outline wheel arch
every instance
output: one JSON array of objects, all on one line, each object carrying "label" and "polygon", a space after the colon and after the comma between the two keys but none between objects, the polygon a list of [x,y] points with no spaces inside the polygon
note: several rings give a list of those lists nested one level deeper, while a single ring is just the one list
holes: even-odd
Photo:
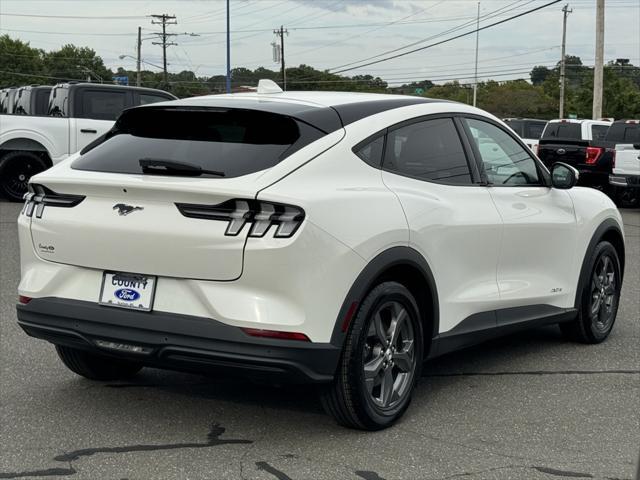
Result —
[{"label": "wheel arch", "polygon": [[18,151],[26,151],[36,153],[38,153],[45,162],[49,168],[52,166],[52,160],[48,149],[40,142],[34,139],[21,137],[22,138],[14,138],[6,141],[0,145],[0,157],[4,156],[7,153]]},{"label": "wheel arch", "polygon": [[365,267],[358,276],[344,299],[335,323],[331,339],[331,344],[341,347],[344,341],[350,323],[360,304],[369,291],[377,285],[385,281],[395,281],[402,284],[412,293],[418,304],[420,311],[424,337],[424,352],[425,358],[429,353],[432,339],[436,336],[439,330],[439,308],[438,295],[434,276],[430,267],[422,255],[410,247],[398,246],[386,250],[374,257]]},{"label": "wheel arch", "polygon": [[584,283],[586,280],[586,274],[589,267],[588,262],[591,253],[601,241],[607,241],[613,245],[618,255],[620,262],[620,274],[622,282],[624,276],[625,256],[625,245],[622,231],[618,223],[612,218],[608,218],[601,223],[595,230],[589,243],[584,253],[582,264],[580,271],[574,304],[576,309],[580,307],[581,293],[584,287]]}]

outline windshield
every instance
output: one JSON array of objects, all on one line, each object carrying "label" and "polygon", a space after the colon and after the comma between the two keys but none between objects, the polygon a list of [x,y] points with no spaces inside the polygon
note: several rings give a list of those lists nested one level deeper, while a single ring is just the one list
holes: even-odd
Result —
[{"label": "windshield", "polygon": [[[236,109],[186,109],[145,107],[127,111],[118,121],[105,140],[87,151],[71,166],[75,169],[119,173],[141,174],[148,173],[140,165],[140,159],[150,159],[190,164],[203,170],[222,172],[226,178],[244,175],[272,167],[294,152],[324,135],[320,130],[287,116],[259,111]],[[171,174],[181,174],[175,171]]]}]

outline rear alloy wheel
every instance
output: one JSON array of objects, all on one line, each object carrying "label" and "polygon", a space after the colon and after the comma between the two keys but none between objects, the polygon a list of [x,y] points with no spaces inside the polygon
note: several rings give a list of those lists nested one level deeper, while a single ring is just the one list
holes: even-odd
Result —
[{"label": "rear alloy wheel", "polygon": [[324,391],[322,399],[326,410],[341,424],[348,427],[370,430],[378,430],[390,426],[404,413],[410,402],[412,392],[419,376],[423,350],[422,331],[417,305],[411,293],[401,284],[394,282],[385,282],[373,289],[362,303],[346,339],[343,355],[333,384]]},{"label": "rear alloy wheel", "polygon": [[0,160],[0,193],[8,199],[15,202],[22,201],[25,193],[27,193],[29,180],[32,176],[45,170],[47,166],[43,160],[35,153],[27,151],[14,151],[6,154]]},{"label": "rear alloy wheel", "polygon": [[615,248],[608,242],[602,241],[596,247],[590,258],[589,276],[583,280],[583,290],[577,319],[571,322],[560,324],[563,333],[570,339],[584,343],[599,343],[605,340],[611,332],[616,318],[620,295],[621,277],[620,262]]},{"label": "rear alloy wheel", "polygon": [[59,357],[67,368],[77,374],[91,380],[99,380],[103,381],[112,380],[123,380],[131,378],[141,370],[143,366],[139,363],[95,354],[82,350],[64,346],[56,345],[56,350]]}]

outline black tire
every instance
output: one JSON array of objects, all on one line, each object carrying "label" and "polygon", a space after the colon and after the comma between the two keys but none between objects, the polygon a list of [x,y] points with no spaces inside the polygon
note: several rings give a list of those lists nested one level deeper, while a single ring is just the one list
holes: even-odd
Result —
[{"label": "black tire", "polygon": [[56,345],[56,350],[59,357],[67,368],[73,372],[88,379],[105,381],[110,380],[123,380],[131,378],[139,372],[143,366],[138,363],[90,353],[86,351],[64,346]]},{"label": "black tire", "polygon": [[29,179],[34,175],[45,170],[47,166],[43,159],[34,152],[26,151],[13,151],[6,154],[0,158],[0,194],[11,201],[18,202],[22,201],[25,193],[27,192]]},{"label": "black tire", "polygon": [[614,200],[616,204],[619,208],[635,208],[639,206],[640,202],[640,188],[631,188],[617,187],[616,192]]},{"label": "black tire", "polygon": [[618,254],[612,244],[606,241],[600,241],[589,255],[585,272],[585,278],[581,278],[582,291],[580,295],[577,318],[570,322],[560,324],[561,331],[567,339],[581,343],[594,344],[603,342],[609,335],[614,325],[619,304],[621,285],[621,269]]},{"label": "black tire", "polygon": [[[398,282],[385,282],[373,288],[361,304],[346,337],[341,359],[333,382],[322,390],[321,398],[324,408],[339,424],[351,428],[367,430],[380,430],[390,426],[401,417],[410,404],[411,396],[420,375],[423,357],[423,335],[418,306],[410,291]],[[365,365],[371,374],[365,376]],[[393,328],[394,321],[400,328]],[[384,385],[390,386],[391,390],[385,389]],[[383,338],[387,339],[386,347],[384,342]]]}]

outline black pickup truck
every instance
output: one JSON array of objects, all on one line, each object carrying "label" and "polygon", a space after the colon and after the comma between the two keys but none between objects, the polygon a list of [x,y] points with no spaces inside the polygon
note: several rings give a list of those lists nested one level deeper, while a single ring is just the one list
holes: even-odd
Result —
[{"label": "black pickup truck", "polygon": [[540,139],[537,152],[538,156],[549,169],[557,162],[563,162],[575,167],[580,173],[579,184],[594,187],[609,192],[609,176],[612,170],[615,153],[615,143],[607,140],[607,135],[611,122],[588,120],[561,119],[563,120],[551,120],[547,125]]}]

